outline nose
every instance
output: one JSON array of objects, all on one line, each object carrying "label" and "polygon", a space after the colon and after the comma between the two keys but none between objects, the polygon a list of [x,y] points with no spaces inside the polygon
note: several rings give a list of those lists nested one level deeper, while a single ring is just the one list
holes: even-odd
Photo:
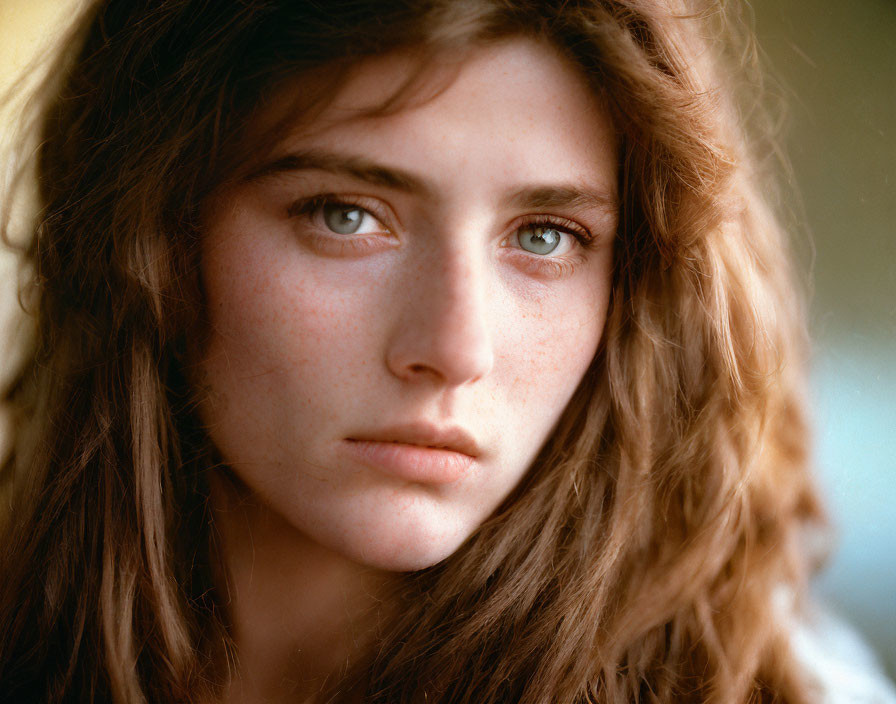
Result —
[{"label": "nose", "polygon": [[469,252],[458,251],[448,252],[447,248],[429,255],[415,265],[399,294],[401,301],[387,350],[386,364],[393,375],[407,381],[429,382],[449,386],[458,386],[479,380],[491,371],[494,360],[492,330],[489,321],[488,278],[488,262],[480,260]]}]

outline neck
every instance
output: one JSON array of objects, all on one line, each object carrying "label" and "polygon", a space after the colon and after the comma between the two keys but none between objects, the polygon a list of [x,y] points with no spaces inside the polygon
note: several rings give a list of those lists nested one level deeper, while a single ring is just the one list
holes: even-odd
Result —
[{"label": "neck", "polygon": [[238,657],[226,687],[224,701],[228,704],[253,704],[257,702],[312,702],[323,689],[338,681],[347,667],[365,656],[375,641],[377,624],[382,615],[382,597],[389,581],[389,575],[353,562],[313,542],[279,516],[258,503],[246,489],[218,476],[212,479],[211,496],[214,526],[219,540],[226,584],[222,584]]}]

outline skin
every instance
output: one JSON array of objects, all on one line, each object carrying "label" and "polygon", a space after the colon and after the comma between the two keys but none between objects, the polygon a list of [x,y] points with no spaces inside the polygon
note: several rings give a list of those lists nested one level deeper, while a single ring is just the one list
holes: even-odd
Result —
[{"label": "skin", "polygon": [[[196,364],[197,384],[205,391],[199,412],[228,468],[212,479],[212,505],[225,556],[235,637],[242,658],[226,697],[231,701],[278,701],[312,689],[371,638],[383,591],[395,573],[429,567],[454,553],[522,479],[581,381],[599,345],[609,301],[616,208],[617,145],[610,119],[578,70],[549,46],[524,38],[473,50],[442,89],[382,117],[368,114],[413,70],[409,57],[396,55],[364,61],[311,125],[298,121],[259,169],[216,194],[206,209],[202,269],[211,335]],[[437,433],[449,427],[464,431],[476,446],[427,451],[421,442],[394,443],[395,427],[412,423]],[[361,224],[354,235],[331,231],[342,207],[312,200],[322,194],[347,204]],[[553,228],[559,247],[546,254],[529,252],[533,220]],[[396,451],[398,467],[379,461],[387,444]],[[591,240],[583,246],[571,232]]]}]

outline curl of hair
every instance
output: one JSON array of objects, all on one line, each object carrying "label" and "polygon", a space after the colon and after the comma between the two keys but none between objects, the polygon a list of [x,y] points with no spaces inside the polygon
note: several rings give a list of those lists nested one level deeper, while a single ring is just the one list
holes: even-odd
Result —
[{"label": "curl of hair", "polygon": [[554,44],[583,70],[612,113],[623,146],[619,178],[623,204],[610,309],[601,349],[555,432],[521,485],[456,554],[433,568],[406,575],[395,595],[406,608],[384,629],[377,652],[348,669],[329,694],[331,702],[362,688],[368,702],[802,702],[801,678],[774,603],[781,590],[798,595],[809,568],[800,536],[821,515],[807,471],[803,314],[787,262],[785,236],[763,193],[736,101],[722,83],[719,33],[729,26],[731,7],[660,0],[569,0],[552,4],[521,0],[209,3],[198,0],[111,0],[88,7],[49,73],[36,108],[38,215],[26,256],[35,279],[25,298],[34,303],[35,342],[5,396],[15,415],[14,448],[0,475],[10,499],[0,549],[0,691],[21,701],[187,702],[213,700],[233,657],[207,505],[206,473],[214,469],[214,453],[197,418],[184,367],[190,336],[202,335],[202,294],[196,273],[203,201],[246,160],[244,132],[255,107],[284,80],[319,67],[340,67],[397,48],[421,49],[432,63],[448,52],[522,34]]}]

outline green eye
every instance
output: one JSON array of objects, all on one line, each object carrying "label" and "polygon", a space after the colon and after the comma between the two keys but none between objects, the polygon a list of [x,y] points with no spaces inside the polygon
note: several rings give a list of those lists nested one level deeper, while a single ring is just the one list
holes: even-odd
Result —
[{"label": "green eye", "polygon": [[323,205],[322,212],[324,220],[328,228],[334,232],[340,234],[355,234],[359,229],[367,212],[361,208],[351,205],[336,203],[328,203]]},{"label": "green eye", "polygon": [[527,251],[537,254],[548,254],[557,248],[561,240],[561,233],[555,228],[539,226],[527,226],[522,228],[518,231],[517,238],[521,247]]}]

